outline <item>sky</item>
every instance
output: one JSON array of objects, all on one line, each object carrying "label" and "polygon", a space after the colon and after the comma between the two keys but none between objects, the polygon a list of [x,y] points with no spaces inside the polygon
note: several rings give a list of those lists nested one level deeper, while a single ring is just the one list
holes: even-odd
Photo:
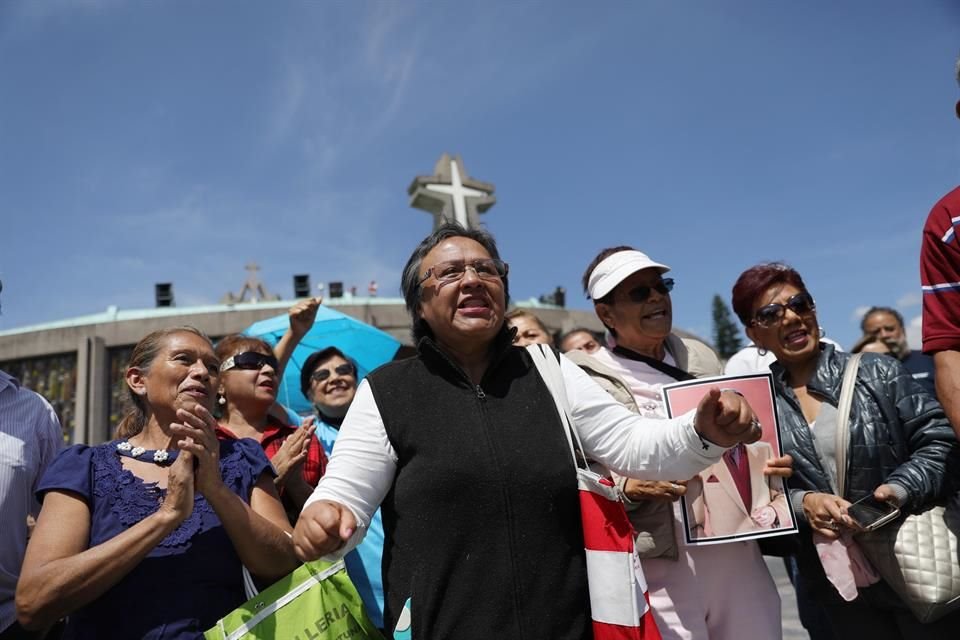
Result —
[{"label": "sky", "polygon": [[406,189],[416,175],[429,175],[442,152],[461,155],[470,177],[496,184],[497,205],[481,217],[511,268],[511,294],[519,301],[566,287],[568,307],[589,309],[579,283],[586,265],[604,247],[629,244],[672,266],[674,325],[710,338],[712,296],[729,301],[732,284],[743,270],[761,261],[785,260],[798,269],[818,303],[819,318],[828,335],[848,347],[859,337],[859,314],[872,304],[899,307],[911,326],[911,343],[919,347],[919,232],[933,203],[960,182],[960,124],[952,109],[960,95],[953,69],[960,47],[960,4],[954,0],[671,1],[527,2],[508,0],[425,2],[130,2],[118,0],[4,0],[0,5],[0,330],[121,308],[152,308],[155,282],[172,282],[177,306],[216,303],[228,291],[240,291],[248,261],[258,262],[266,287],[290,299],[292,274],[309,273],[314,283],[338,280],[361,289],[376,279],[382,296],[399,295],[399,274],[409,254],[431,228],[432,216],[409,207]]}]

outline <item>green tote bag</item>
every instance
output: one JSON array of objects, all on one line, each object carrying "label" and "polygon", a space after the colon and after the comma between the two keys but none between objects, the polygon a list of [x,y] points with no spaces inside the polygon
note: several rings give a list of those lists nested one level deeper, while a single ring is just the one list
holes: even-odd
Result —
[{"label": "green tote bag", "polygon": [[205,640],[382,640],[382,636],[374,626],[365,612],[361,598],[348,576],[342,560],[332,563],[318,560],[303,565],[219,620],[217,625],[204,634]]}]

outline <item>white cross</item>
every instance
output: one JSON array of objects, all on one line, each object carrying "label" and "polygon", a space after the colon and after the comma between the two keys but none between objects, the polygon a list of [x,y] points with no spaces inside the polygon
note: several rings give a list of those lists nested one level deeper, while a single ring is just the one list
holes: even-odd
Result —
[{"label": "white cross", "polygon": [[466,203],[466,198],[471,197],[484,197],[488,195],[487,193],[473,188],[463,186],[458,166],[455,160],[451,160],[451,185],[437,184],[430,184],[426,185],[426,189],[451,196],[454,208],[454,221],[466,228],[469,226],[467,218]]}]

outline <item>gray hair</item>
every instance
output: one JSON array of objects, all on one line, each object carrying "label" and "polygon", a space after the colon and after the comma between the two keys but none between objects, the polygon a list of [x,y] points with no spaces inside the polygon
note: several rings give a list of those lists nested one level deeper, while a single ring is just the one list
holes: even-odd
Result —
[{"label": "gray hair", "polygon": [[862,332],[866,333],[866,323],[871,316],[878,313],[882,313],[890,315],[895,318],[901,329],[905,329],[904,318],[900,312],[890,307],[878,306],[873,306],[867,310],[862,317],[860,325]]},{"label": "gray hair", "polygon": [[[401,280],[401,290],[405,301],[405,305],[412,318],[412,328],[414,343],[419,342],[420,338],[432,334],[428,325],[419,317],[418,310],[421,292],[420,287],[422,260],[430,251],[446,239],[457,237],[463,237],[473,240],[482,245],[492,258],[501,259],[493,235],[482,229],[467,229],[457,223],[447,222],[423,239],[414,250],[403,269]],[[509,304],[509,295],[508,276],[502,278],[505,297],[505,304]]]}]

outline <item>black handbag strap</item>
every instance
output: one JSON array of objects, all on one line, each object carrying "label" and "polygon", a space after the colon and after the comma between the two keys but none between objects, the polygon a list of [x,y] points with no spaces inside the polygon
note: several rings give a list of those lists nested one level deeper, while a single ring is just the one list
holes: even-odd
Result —
[{"label": "black handbag strap", "polygon": [[694,380],[695,376],[679,368],[662,361],[638,353],[618,345],[613,348],[613,353],[625,358],[636,361],[642,362],[655,369],[679,381]]}]

